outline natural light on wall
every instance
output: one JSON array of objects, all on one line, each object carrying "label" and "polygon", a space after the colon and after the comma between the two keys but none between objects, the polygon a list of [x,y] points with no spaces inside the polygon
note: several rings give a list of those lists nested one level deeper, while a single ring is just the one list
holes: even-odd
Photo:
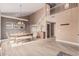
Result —
[{"label": "natural light on wall", "polygon": [[69,7],[69,3],[66,3],[64,7],[66,8],[64,9],[68,9]]}]

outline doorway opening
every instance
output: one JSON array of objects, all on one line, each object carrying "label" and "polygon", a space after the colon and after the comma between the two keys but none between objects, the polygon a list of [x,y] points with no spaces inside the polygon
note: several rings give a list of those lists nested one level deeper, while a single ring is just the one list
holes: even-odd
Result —
[{"label": "doorway opening", "polygon": [[47,38],[50,38],[55,37],[55,23],[51,22],[48,22],[47,25]]}]

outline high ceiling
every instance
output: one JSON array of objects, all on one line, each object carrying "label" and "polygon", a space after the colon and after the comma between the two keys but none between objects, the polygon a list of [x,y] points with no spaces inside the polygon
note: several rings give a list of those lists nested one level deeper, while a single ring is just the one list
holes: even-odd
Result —
[{"label": "high ceiling", "polygon": [[[61,3],[47,3],[50,6],[50,8],[52,8],[58,5],[60,5]],[[62,3],[63,4],[63,3]]]},{"label": "high ceiling", "polygon": [[22,4],[18,3],[0,3],[0,9],[2,14],[7,15],[19,17],[22,16],[27,16],[33,13],[41,8],[46,4],[42,3],[20,3]]}]

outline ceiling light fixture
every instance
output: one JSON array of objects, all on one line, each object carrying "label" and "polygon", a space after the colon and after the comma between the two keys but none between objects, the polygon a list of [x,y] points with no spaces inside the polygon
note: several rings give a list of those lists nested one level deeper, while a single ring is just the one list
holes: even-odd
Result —
[{"label": "ceiling light fixture", "polygon": [[22,21],[28,21],[28,19],[19,18],[23,15],[21,14],[22,12],[22,4],[20,4],[19,8],[20,6],[20,10],[19,13],[20,17],[16,17],[4,15],[1,14],[1,17],[10,18],[10,19],[14,19]]},{"label": "ceiling light fixture", "polygon": [[10,19],[14,19],[22,21],[28,21],[28,19],[24,19],[16,17],[9,16],[5,15],[1,15],[1,17],[10,18]]}]

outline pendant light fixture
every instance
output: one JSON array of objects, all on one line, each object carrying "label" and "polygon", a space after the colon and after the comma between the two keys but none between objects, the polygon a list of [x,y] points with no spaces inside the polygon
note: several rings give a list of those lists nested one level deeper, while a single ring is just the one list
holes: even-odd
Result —
[{"label": "pendant light fixture", "polygon": [[[18,16],[22,17],[22,4],[19,5],[20,9],[19,13],[20,15]],[[19,25],[24,24],[23,21],[18,21],[18,23]]]}]

